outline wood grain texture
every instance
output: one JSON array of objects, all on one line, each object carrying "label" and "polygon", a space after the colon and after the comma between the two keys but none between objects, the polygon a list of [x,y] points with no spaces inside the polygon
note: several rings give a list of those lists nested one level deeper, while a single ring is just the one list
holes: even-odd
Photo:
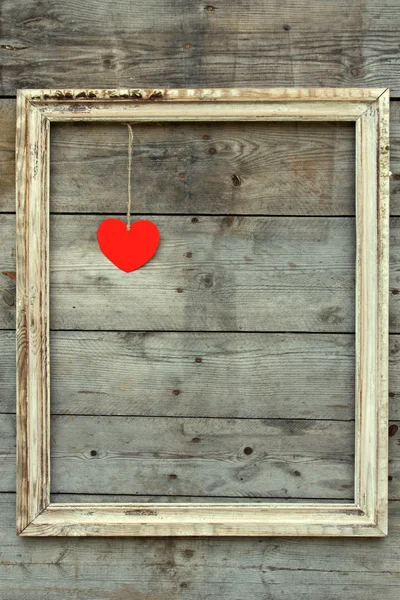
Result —
[{"label": "wood grain texture", "polygon": [[355,501],[379,526],[381,530],[387,532],[388,449],[386,427],[388,416],[388,371],[387,367],[389,255],[388,247],[389,229],[389,97],[386,91],[374,105],[370,106],[356,124],[356,200],[357,228],[356,277],[356,329],[355,352],[356,356],[355,465]]},{"label": "wood grain texture", "polygon": [[[212,496],[245,496],[321,498],[352,498],[353,484],[353,423],[265,420],[183,419],[110,417],[77,417],[60,416],[52,418],[54,440],[52,454],[52,492],[93,492],[197,495]],[[71,469],[79,461],[82,469]],[[97,454],[92,458],[93,448]]]},{"label": "wood grain texture", "polygon": [[[238,340],[236,335],[216,334],[194,335],[200,350],[206,349],[213,363],[205,360],[200,369],[191,361],[192,354],[185,352],[186,344],[192,344],[192,334],[151,334],[63,332],[54,332],[51,339],[52,356],[51,379],[51,403],[53,414],[133,414],[143,410],[142,401],[146,402],[147,415],[163,407],[166,415],[189,416],[264,416],[269,418],[283,416],[287,418],[311,418],[318,413],[319,418],[346,419],[353,413],[354,405],[352,382],[354,371],[352,354],[354,350],[352,341],[348,336],[334,335],[307,336],[301,333],[301,337],[286,335],[270,337],[274,342],[273,353],[267,354],[267,348],[257,336],[241,334]],[[15,413],[15,332],[0,331],[0,413]],[[400,421],[400,339],[398,335],[390,335],[390,386],[389,395],[391,420]],[[263,371],[250,372],[247,361],[254,358],[249,349],[256,353],[257,365],[265,363],[269,377],[267,386],[261,391],[251,387],[265,376]],[[240,389],[231,383],[239,377],[246,383],[246,403],[240,403]],[[273,394],[277,402],[263,403],[264,395]],[[229,388],[230,395],[229,405],[223,401],[222,394]],[[338,376],[333,372],[329,365],[337,365],[340,369]],[[176,397],[174,391],[179,383],[181,393]],[[237,398],[236,412],[231,414],[231,402],[234,407]],[[211,398],[217,398],[221,404],[216,407]],[[168,350],[168,357],[163,356],[164,343]],[[230,374],[225,380],[223,368]],[[334,404],[336,395],[340,398],[340,403]],[[272,386],[278,378],[280,386]],[[226,364],[233,360],[234,368]],[[274,367],[269,369],[269,360]],[[198,403],[201,394],[202,404]],[[347,393],[349,402],[345,403]]]},{"label": "wood grain texture", "polygon": [[[79,88],[61,91],[62,96],[58,98],[59,90],[48,90],[49,101],[44,94],[41,101],[41,90],[23,90],[23,92],[35,106],[41,110],[42,114],[52,122],[94,122],[99,120],[109,122],[133,121],[142,123],[185,122],[233,122],[238,121],[260,122],[281,121],[318,121],[322,122],[341,121],[354,122],[362,115],[371,99],[350,100],[336,99],[333,91],[331,100],[324,95],[321,99],[309,98],[305,93],[298,97],[287,99],[285,94],[273,101],[267,99],[269,93],[267,88],[265,102],[261,102],[262,92],[256,101],[247,100],[247,92],[238,88],[234,90],[234,100],[231,95],[226,99],[227,90],[223,88],[213,90],[209,88],[192,91],[203,96],[199,101],[181,101],[178,95],[180,90],[176,89],[176,96],[163,101],[168,89],[159,90],[152,88],[145,92],[148,97],[139,100],[134,98],[131,102],[110,98],[87,102],[81,99],[75,101],[74,97],[89,91]],[[384,88],[379,88],[374,91],[374,95],[384,92]],[[127,96],[137,93],[127,88]],[[207,91],[212,91],[214,95],[209,99]],[[120,89],[114,93],[122,94]]]},{"label": "wood grain texture", "polygon": [[[125,102],[130,101],[136,105],[135,112],[141,113],[140,105],[146,105],[151,115],[166,108],[150,108],[152,104],[164,104],[172,101],[171,108],[178,103],[183,103],[179,110],[182,110],[182,118],[196,107],[200,111],[208,111],[207,106],[210,102],[217,103],[214,109],[218,115],[222,107],[227,109],[227,117],[241,112],[243,107],[251,109],[250,105],[256,103],[259,111],[258,116],[269,113],[268,107],[277,103],[285,103],[280,107],[284,112],[288,110],[289,104],[293,106],[300,102],[305,112],[303,117],[309,114],[307,103],[311,102],[316,112],[322,101],[329,112],[332,103],[338,103],[338,117],[349,108],[349,114],[354,114],[352,109],[363,111],[360,103],[377,101],[386,88],[337,88],[321,87],[317,88],[297,87],[204,87],[180,88],[166,87],[160,88],[148,87],[136,88],[120,87],[114,89],[79,87],[58,88],[24,89],[23,92],[35,105],[38,104],[45,114],[51,114],[66,102],[74,107],[72,111],[82,112],[80,105],[83,101],[87,109],[93,110],[98,106],[105,106],[110,99],[114,105],[113,111],[131,109]],[[241,106],[234,106],[239,101]],[[262,106],[266,101],[269,106]],[[354,106],[346,108],[350,103]]]},{"label": "wood grain texture", "polygon": [[389,281],[389,260],[390,194],[389,183],[390,167],[389,152],[390,148],[389,125],[389,89],[379,96],[376,104],[377,114],[377,190],[373,205],[377,218],[377,272],[376,276],[377,296],[377,333],[375,339],[370,340],[374,347],[376,357],[375,364],[377,375],[374,392],[375,405],[371,415],[372,422],[376,423],[376,449],[371,458],[375,471],[374,495],[370,502],[372,507],[368,512],[380,529],[387,534],[388,530],[388,470],[389,450],[386,430],[389,416],[388,396],[389,392],[389,299],[388,295]]},{"label": "wood grain texture", "polygon": [[[94,332],[62,332],[51,334],[51,410],[57,414],[93,414],[237,417],[354,419],[354,338],[347,335],[233,334]],[[0,411],[12,414],[15,410],[15,360],[13,355],[15,344],[14,332],[0,331]],[[393,368],[392,390],[398,392],[396,351],[398,342],[397,337],[392,340]],[[394,400],[392,415],[395,419],[399,409]],[[202,363],[195,363],[196,357],[202,357]]]},{"label": "wood grain texture", "polygon": [[16,327],[17,355],[17,385],[16,389],[17,405],[17,530],[20,534],[49,503],[49,398],[49,356],[47,348],[49,339],[49,187],[47,183],[49,175],[49,123],[38,110],[34,109],[23,95],[19,94],[17,101],[16,170],[17,182],[16,257],[17,271]]},{"label": "wood grain texture", "polygon": [[354,231],[352,219],[312,219],[224,217],[153,217],[161,233],[160,246],[154,259],[131,277],[117,270],[99,251],[96,236],[98,226],[104,217],[81,216],[55,216],[51,222],[51,327],[55,329],[108,329],[262,331],[354,331]]},{"label": "wood grain texture", "polygon": [[[368,0],[364,3],[362,12],[357,6],[351,6],[344,0],[339,0],[333,5],[322,0],[316,0],[310,8],[306,0],[290,0],[283,5],[277,0],[273,0],[266,4],[261,0],[254,0],[251,11],[244,0],[238,0],[233,7],[228,0],[218,0],[218,7],[211,7],[215,11],[210,11],[206,5],[187,5],[184,0],[163,0],[160,5],[154,0],[147,2],[139,0],[133,5],[127,0],[121,0],[116,6],[108,1],[91,0],[80,12],[80,21],[74,21],[79,6],[75,1],[66,6],[59,0],[55,0],[48,15],[59,21],[59,27],[73,26],[73,33],[88,34],[88,29],[101,37],[110,28],[118,27],[120,33],[161,31],[172,32],[182,18],[191,30],[201,29],[201,23],[218,24],[222,27],[229,23],[234,30],[250,33],[256,31],[272,33],[283,30],[282,24],[291,22],[294,28],[303,33],[313,31],[339,31],[357,29],[362,23],[365,27],[374,23],[379,27],[384,26],[389,30],[395,30],[393,10],[397,7],[396,0],[386,0],[382,6]],[[32,0],[22,2],[18,0],[14,5],[10,2],[5,2],[4,14],[9,18],[8,26],[14,26],[13,32],[17,32],[17,26],[41,39],[49,22],[42,18],[16,23],[12,21],[12,15],[24,13],[40,12]],[[163,28],[161,28],[159,17],[162,9]],[[309,22],[304,14],[308,10]],[[112,14],[113,20],[106,20]]]},{"label": "wood grain texture", "polygon": [[[353,487],[353,465],[354,423],[329,421],[229,419],[206,419],[63,416],[53,416],[51,420],[52,447],[51,452],[51,493],[106,493],[117,494],[201,496],[261,497],[352,499]],[[0,418],[2,425],[2,444],[1,491],[14,491],[14,416],[4,415]]]},{"label": "wood grain texture", "polygon": [[[17,538],[14,531],[15,511],[15,496],[11,494],[0,494],[2,557],[0,564],[0,574],[4,596],[12,600],[59,600],[60,595],[67,595],[72,600],[80,600],[84,597],[94,599],[129,600],[133,598],[157,600],[192,600],[206,597],[210,600],[226,599],[241,600],[250,594],[257,599],[267,597],[271,600],[292,600],[299,597],[311,600],[319,600],[329,592],[329,600],[342,600],[344,592],[356,600],[375,600],[382,595],[389,600],[397,599],[398,566],[400,559],[398,539],[400,534],[400,502],[390,502],[390,535],[384,540],[363,539],[249,538],[226,539],[190,538],[149,539],[127,538],[43,538],[39,540]],[[59,500],[66,502],[80,500],[75,496],[60,496]],[[98,501],[97,497],[82,497],[81,500]]]},{"label": "wood grain texture", "polygon": [[[260,348],[261,341],[241,333],[238,345],[224,335],[195,336],[198,347],[210,353],[213,348],[212,365],[207,359],[199,370],[189,359],[184,347],[193,340],[189,333],[183,339],[173,334],[148,334],[61,332],[52,335],[51,401],[53,414],[131,414],[141,409],[141,401],[145,399],[147,412],[155,414],[157,408],[167,410],[167,414],[181,416],[202,415],[213,416],[284,416],[290,418],[311,418],[318,413],[320,418],[345,419],[354,411],[352,382],[354,376],[352,341],[346,336],[313,336],[308,339],[302,334],[300,341],[301,350],[296,353],[296,337],[282,336],[282,342],[274,345],[274,352],[268,355],[266,345],[257,355],[257,364],[262,364],[265,355],[265,368],[268,369],[267,358],[275,367],[269,373],[268,385],[260,392],[251,387],[265,375],[262,371],[251,372],[247,367],[248,350]],[[0,331],[0,413],[15,413],[15,332]],[[390,416],[392,420],[400,420],[400,336],[392,335],[390,339]],[[240,390],[229,382],[238,378],[238,372],[246,384],[246,404],[240,404]],[[224,388],[216,377],[217,367],[223,367],[231,374]],[[331,359],[333,365],[340,366],[340,377],[336,378],[329,366]],[[230,394],[229,406],[220,395],[229,388]],[[230,411],[237,397],[236,413],[223,415],[221,410]],[[272,388],[276,402],[264,403],[263,398],[270,396]],[[161,345],[168,347],[169,357],[164,358]],[[181,393],[176,397],[174,391],[179,383]],[[215,406],[211,398],[218,398],[221,406]],[[316,373],[326,373],[323,381],[318,378]],[[341,402],[334,405],[336,393]],[[223,373],[219,368],[218,375],[224,381]],[[279,379],[279,386],[273,387],[275,379]],[[226,364],[234,359],[234,368]],[[202,406],[198,401],[203,391]],[[285,354],[284,347],[290,343]],[[348,405],[344,402],[348,394]],[[321,354],[324,347],[327,354]]]},{"label": "wood grain texture", "polygon": [[[162,124],[134,126],[133,171],[132,183],[133,199],[133,212],[161,213],[268,214],[333,215],[354,214],[354,124],[304,123],[236,124],[232,123],[182,124]],[[127,129],[125,125],[97,124],[55,124],[52,129],[51,166],[52,196],[51,211],[124,213],[126,209],[127,185]]]},{"label": "wood grain texture", "polygon": [[13,99],[3,99],[0,99],[0,176],[1,180],[0,203],[0,213],[6,211],[15,212],[15,147],[16,115],[16,101]]},{"label": "wood grain texture", "polygon": [[354,336],[327,335],[315,336],[280,334],[160,334],[55,332],[52,341],[52,413],[151,415],[175,416],[348,419],[354,419]]},{"label": "wood grain texture", "polygon": [[55,329],[119,329],[292,331],[354,331],[354,231],[352,219],[296,219],[229,217],[153,217],[161,233],[161,241],[156,257],[132,278],[117,270],[99,251],[96,236],[98,226],[104,217],[55,216],[51,222],[51,327]]},{"label": "wood grain texture", "polygon": [[[13,328],[15,325],[15,281],[14,277],[15,271],[15,218],[11,215],[0,215],[0,229],[1,233],[0,256],[0,276],[1,286],[0,294],[0,328]],[[400,296],[399,292],[400,288],[400,259],[400,220],[397,218],[391,218],[390,237],[391,268],[390,273],[390,329],[392,333],[400,332]],[[90,246],[96,254],[96,261],[103,260],[96,249],[95,235],[96,231],[96,226],[100,221],[102,217],[84,217],[87,219],[92,220],[93,224],[86,230],[85,235],[90,237]],[[183,282],[190,281],[188,273],[182,278],[183,268],[193,268],[192,262],[193,258],[189,259],[184,256],[185,251],[194,251],[185,246],[182,250],[181,254],[182,260],[180,275],[176,282],[176,287],[183,285]],[[330,314],[326,313],[327,321],[331,331],[341,331],[341,324],[335,326],[335,320],[341,317],[334,312]],[[68,219],[70,223],[74,223],[74,231],[80,226],[83,230],[83,217],[61,216],[53,218]],[[59,237],[68,237],[68,231],[62,233],[66,226],[57,226],[57,230],[53,225],[50,233],[53,240],[53,233]],[[191,217],[183,218],[183,223],[188,223],[187,232],[190,232],[192,227],[196,224],[191,224]],[[113,279],[115,276],[115,268],[114,275],[110,266],[110,271],[107,275],[110,279],[110,285],[112,286]],[[123,318],[121,314],[120,318],[112,306],[109,311],[112,311],[115,319]],[[68,248],[70,253],[78,253],[78,249]],[[65,277],[73,277],[74,273],[65,273]],[[82,258],[79,262],[79,257],[77,257],[78,265],[79,263],[83,269]],[[116,294],[119,304],[120,294],[120,289]],[[72,298],[72,292],[69,302],[70,306],[76,306],[71,302]],[[200,290],[193,290],[193,293],[201,291],[201,280],[200,282]],[[288,269],[291,271],[290,276],[294,276],[291,269],[288,264]],[[293,260],[294,264],[298,264],[294,255]],[[87,258],[84,259],[86,263],[90,255],[86,253]],[[349,253],[346,258],[347,265],[349,262]],[[350,294],[348,292],[349,302],[349,306],[351,301]],[[204,273],[204,265],[202,265],[201,273]],[[87,252],[85,248],[82,247],[82,252]],[[104,275],[104,268],[99,275]],[[342,251],[336,247],[335,252]],[[69,308],[70,313],[76,309]],[[315,227],[319,227],[317,219]],[[339,234],[344,235],[345,229]],[[151,217],[155,219],[159,219],[162,217]],[[205,219],[199,216],[200,221]],[[303,229],[299,223],[300,231]],[[66,238],[64,244],[68,244]],[[325,257],[322,253],[322,261]],[[176,298],[178,295],[175,288]],[[170,282],[171,288],[174,284]],[[85,290],[81,290],[82,295]],[[58,326],[53,323],[53,327]],[[129,317],[134,318],[132,314]],[[343,239],[340,244],[344,243]],[[175,250],[174,254],[178,254]],[[54,268],[53,264],[50,268]],[[57,276],[61,277],[61,273]],[[298,220],[293,223],[298,223]],[[185,242],[181,241],[182,245]],[[178,220],[180,218],[174,217]]]},{"label": "wood grain texture", "polygon": [[[0,498],[2,513],[5,517],[1,522],[3,560],[0,564],[4,593],[13,600],[25,600],[27,595],[34,600],[58,600],[60,593],[64,593],[74,600],[80,600],[83,594],[90,598],[116,597],[120,600],[141,596],[144,588],[148,596],[160,600],[166,597],[187,600],[206,596],[213,600],[223,597],[239,600],[250,593],[258,599],[268,594],[271,599],[292,600],[297,594],[315,600],[320,600],[328,588],[331,600],[341,600],[343,591],[351,592],[355,600],[374,600],[382,591],[389,600],[396,599],[399,550],[396,542],[399,529],[399,503],[393,502],[390,507],[391,535],[385,540],[348,540],[283,538],[279,539],[181,539],[88,539],[44,538],[40,540],[22,540],[15,537],[12,525],[15,516],[14,497],[2,494]],[[304,567],[305,554],[308,562]]]},{"label": "wood grain texture", "polygon": [[[23,532],[23,536],[132,536],[163,536],[167,535],[190,536],[251,536],[270,535],[276,537],[290,535],[295,526],[295,535],[314,536],[355,535],[374,536],[381,535],[380,531],[354,504],[332,503],[301,503],[285,504],[268,503],[264,504],[215,504],[153,504],[151,510],[148,504],[61,504],[51,505]],[[297,515],[294,521],[292,514]]]},{"label": "wood grain texture", "polygon": [[208,11],[206,3],[193,5],[182,0],[147,4],[142,0],[134,3],[91,0],[83,11],[77,3],[51,2],[47,0],[38,6],[33,0],[6,0],[3,7],[2,40],[1,52],[3,64],[0,94],[14,94],[17,87],[68,87],[72,84],[85,87],[122,87],[134,85],[175,87],[314,86],[346,87],[389,86],[399,96],[397,44],[398,21],[395,0],[386,1],[382,10],[371,0],[360,6],[347,4],[342,0],[334,5],[320,0],[310,9],[306,2],[269,3],[257,0],[251,7],[243,0],[232,5],[226,1]]},{"label": "wood grain texture", "polygon": [[[136,126],[133,184],[134,212],[217,212],[238,213],[245,205],[247,213],[264,211],[272,214],[354,214],[354,169],[351,124],[273,124],[211,124],[188,125]],[[126,131],[122,125],[102,125],[94,124],[56,125],[52,126],[51,211],[100,212],[124,212],[126,197]],[[2,184],[0,199],[0,212],[15,210],[14,156],[15,146],[15,99],[0,99],[0,165]],[[391,215],[400,215],[400,102],[391,102]],[[265,169],[264,160],[274,168]],[[210,196],[214,199],[212,207],[208,203]],[[231,179],[236,174],[240,179]],[[154,207],[156,198],[158,209]]]},{"label": "wood grain texture", "polygon": [[[93,332],[53,332],[51,339],[51,405],[53,414],[96,414],[236,417],[349,419],[354,417],[354,339],[348,335],[230,334],[197,334]],[[0,335],[0,345],[4,351],[0,354],[0,412],[13,413],[15,409],[15,334],[4,330]],[[400,418],[399,336],[392,336],[390,348],[390,385],[391,419]],[[201,364],[194,362],[197,356],[204,358]]]}]

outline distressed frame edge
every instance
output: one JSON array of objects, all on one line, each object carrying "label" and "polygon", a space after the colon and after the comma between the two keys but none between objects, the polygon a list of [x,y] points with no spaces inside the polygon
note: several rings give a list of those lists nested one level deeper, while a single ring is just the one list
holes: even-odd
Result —
[{"label": "distressed frame edge", "polygon": [[[17,536],[66,535],[92,536],[125,535],[147,536],[160,535],[209,535],[257,536],[280,535],[354,537],[361,536],[382,537],[387,535],[387,411],[387,392],[388,275],[389,154],[388,88],[356,88],[347,90],[342,88],[339,95],[342,102],[360,102],[367,107],[359,116],[351,117],[358,126],[372,108],[376,110],[376,157],[375,200],[378,210],[376,221],[377,255],[377,318],[378,335],[374,335],[375,357],[380,379],[375,383],[380,393],[375,395],[372,409],[373,423],[377,443],[367,455],[375,467],[366,484],[355,488],[355,503],[346,506],[354,518],[351,523],[335,524],[290,522],[265,523],[250,518],[233,526],[228,523],[199,523],[195,511],[205,505],[188,505],[194,518],[182,528],[177,519],[174,525],[161,520],[156,526],[151,520],[143,520],[143,510],[167,510],[164,517],[168,515],[168,507],[153,503],[143,508],[139,519],[123,522],[127,532],[119,531],[120,526],[111,519],[101,525],[106,531],[83,522],[79,525],[87,529],[76,534],[76,524],[50,525],[50,519],[59,505],[50,503],[49,430],[49,345],[48,285],[49,263],[48,250],[49,236],[41,235],[41,250],[45,248],[44,275],[39,297],[46,300],[38,307],[45,327],[39,328],[39,337],[43,334],[45,342],[40,345],[44,374],[44,397],[39,395],[39,420],[44,425],[35,447],[40,472],[44,477],[35,485],[29,480],[24,482],[21,473],[28,472],[32,464],[31,448],[27,443],[32,437],[26,420],[33,403],[28,398],[30,368],[24,386],[20,385],[20,362],[17,371]],[[26,174],[20,191],[21,171],[29,173],[30,159],[26,148],[21,149],[31,132],[29,115],[40,116],[40,129],[37,141],[46,158],[43,163],[37,162],[36,189],[43,201],[43,207],[49,207],[49,119],[42,107],[43,99],[37,95],[47,91],[56,93],[60,90],[17,90],[17,114],[25,116],[22,132],[18,130],[18,125],[23,119],[17,118],[17,165],[16,173],[17,189],[17,272],[22,273],[22,264],[26,271],[27,237],[23,232],[30,216],[30,185]],[[237,95],[253,92],[268,94],[268,98],[257,97],[257,101],[294,102],[309,88],[256,89],[217,90],[225,93],[217,97],[201,95],[205,90],[163,90],[175,92],[195,92],[191,98],[154,96],[169,101],[226,101],[224,94],[231,93],[230,101],[244,100]],[[17,332],[21,331],[21,323],[26,323],[29,312],[28,301],[31,297],[30,278],[17,275]],[[314,88],[312,97],[300,97],[303,102],[328,102],[331,92],[339,92],[334,88]],[[218,515],[229,509],[238,512],[238,504],[222,506],[210,503]],[[360,451],[359,465],[355,459],[355,479],[361,471],[361,462],[366,455]],[[63,506],[64,510],[73,514],[80,505],[71,503]],[[42,210],[44,230],[48,232],[48,210]],[[300,504],[286,503],[286,510],[298,512]],[[90,99],[94,103],[115,101],[115,97]],[[321,513],[320,504],[310,503],[304,506]],[[138,510],[138,505],[134,502],[128,506],[131,513]],[[52,103],[65,103],[65,98],[53,97]],[[369,500],[365,501],[367,485],[372,486]],[[29,328],[26,328],[25,340],[29,352]],[[343,516],[343,505],[337,506],[337,517]],[[74,101],[88,102],[88,99],[74,97]],[[102,90],[122,94],[125,90]],[[272,510],[279,513],[278,504],[273,504]],[[20,343],[18,338],[18,358],[20,359]],[[290,90],[290,97],[285,96],[284,90]],[[149,101],[155,91],[149,90]],[[106,503],[106,508],[112,509],[112,503]],[[40,135],[47,131],[44,142]],[[282,95],[280,101],[273,93]],[[79,95],[80,90],[69,90]],[[322,97],[315,92],[322,90]],[[333,533],[332,527],[340,530]],[[93,508],[101,507],[100,503]]]},{"label": "distressed frame edge", "polygon": [[332,100],[340,102],[375,102],[387,88],[301,88],[297,87],[287,88],[261,88],[140,88],[86,89],[79,88],[61,89],[23,89],[18,91],[23,93],[32,102],[56,102],[65,101],[94,102],[111,100],[116,101],[171,101],[175,102],[208,101],[246,101],[262,102],[275,101],[282,102],[286,101],[291,102],[296,100],[310,102]]},{"label": "distressed frame edge", "polygon": [[48,304],[49,278],[49,209],[49,145],[50,123],[40,110],[32,106],[26,95],[17,92],[16,171],[16,199],[17,205],[16,236],[17,288],[16,298],[17,338],[17,482],[16,490],[17,512],[17,533],[23,531],[50,503],[50,477],[49,378],[49,308]]},{"label": "distressed frame edge", "polygon": [[372,520],[384,537],[388,530],[388,442],[387,433],[388,411],[388,332],[389,252],[388,248],[389,218],[389,91],[387,88],[356,122],[356,224],[357,229],[356,288],[356,433],[355,456],[355,501]]},{"label": "distressed frame edge", "polygon": [[386,89],[377,100],[378,121],[377,126],[377,160],[378,164],[377,173],[377,253],[378,257],[377,270],[378,287],[377,294],[378,329],[377,370],[378,376],[376,402],[377,449],[376,487],[376,499],[374,508],[373,519],[384,534],[388,535],[388,471],[389,451],[387,427],[389,418],[389,302],[389,272],[390,192],[390,126],[389,122],[390,108],[390,90]]},{"label": "distressed frame edge", "polygon": [[195,505],[179,504],[117,504],[113,503],[95,504],[58,504],[51,504],[23,531],[22,536],[138,536],[142,537],[165,536],[316,536],[334,537],[339,536],[357,536],[380,537],[384,534],[374,521],[352,504],[288,504],[278,506],[272,503],[255,507],[240,504],[228,505],[199,504]]}]

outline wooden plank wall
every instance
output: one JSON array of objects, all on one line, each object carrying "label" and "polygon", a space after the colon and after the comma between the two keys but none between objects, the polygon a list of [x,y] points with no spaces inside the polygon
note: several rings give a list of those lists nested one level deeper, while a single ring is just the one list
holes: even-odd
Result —
[{"label": "wooden plank wall", "polygon": [[[399,18],[397,1],[255,0],[192,2],[185,0],[92,0],[82,3],[53,0],[1,0],[0,79],[0,600],[52,600],[60,597],[121,600],[202,599],[343,599],[396,598],[400,562],[400,372],[400,87]],[[390,399],[390,505],[389,538],[380,540],[300,539],[22,539],[15,537],[15,214],[14,160],[15,90],[19,87],[134,87],[285,86],[389,86],[391,90],[391,158]],[[51,197],[52,411],[53,501],[183,500],[249,498],[344,500],[352,497],[354,349],[354,129],[348,124],[207,124],[134,127],[133,213],[150,216],[161,227],[162,243],[155,259],[134,277],[122,275],[98,253],[95,236],[98,223],[108,215],[123,215],[126,203],[127,130],[123,125],[60,125],[52,128]]]}]

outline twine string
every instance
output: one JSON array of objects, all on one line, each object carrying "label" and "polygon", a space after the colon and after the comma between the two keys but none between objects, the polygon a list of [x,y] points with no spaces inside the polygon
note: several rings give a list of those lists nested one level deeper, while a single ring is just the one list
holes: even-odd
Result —
[{"label": "twine string", "polygon": [[127,230],[130,231],[131,221],[131,182],[132,160],[133,136],[133,129],[131,125],[127,123],[129,136],[128,141],[128,194],[127,217]]}]

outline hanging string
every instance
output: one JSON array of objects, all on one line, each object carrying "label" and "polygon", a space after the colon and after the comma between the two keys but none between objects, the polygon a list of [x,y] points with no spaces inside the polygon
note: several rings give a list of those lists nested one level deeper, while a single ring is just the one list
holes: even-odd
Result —
[{"label": "hanging string", "polygon": [[129,135],[128,144],[128,194],[127,217],[127,230],[130,231],[131,221],[131,181],[132,159],[133,137],[133,129],[131,125],[127,123]]}]

